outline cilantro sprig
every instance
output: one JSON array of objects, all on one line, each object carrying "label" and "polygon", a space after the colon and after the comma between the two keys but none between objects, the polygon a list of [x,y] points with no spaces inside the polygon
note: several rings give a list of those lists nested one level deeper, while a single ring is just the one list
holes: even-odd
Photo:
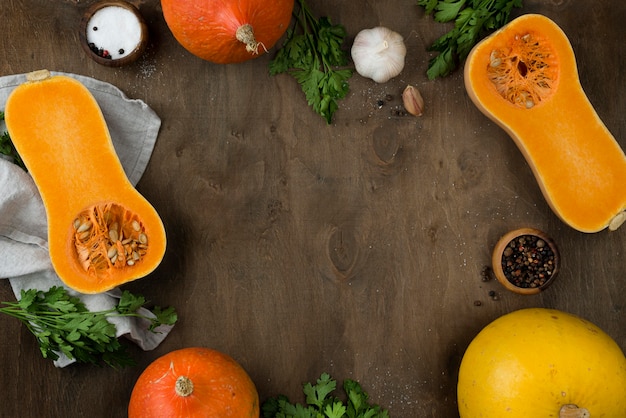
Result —
[{"label": "cilantro sprig", "polygon": [[269,69],[271,75],[287,73],[293,76],[301,86],[309,105],[330,124],[334,114],[338,107],[337,100],[344,98],[349,90],[348,80],[352,75],[352,69],[340,68],[348,63],[347,52],[341,48],[346,34],[345,28],[341,25],[333,25],[328,17],[316,18],[307,5],[304,0],[298,0],[299,10],[294,12],[295,23],[287,32],[287,37],[284,43],[270,62]]},{"label": "cilantro sprig", "polygon": [[79,363],[104,364],[116,368],[135,365],[126,348],[116,337],[116,326],[106,319],[112,317],[133,317],[142,318],[149,321],[149,331],[156,332],[159,325],[173,325],[178,318],[173,307],[165,309],[154,307],[151,311],[154,316],[146,316],[137,312],[146,302],[145,297],[124,291],[117,305],[109,310],[92,312],[87,309],[85,305],[78,297],[70,295],[65,288],[56,285],[45,292],[34,289],[22,290],[20,300],[16,302],[3,302],[0,312],[19,319],[37,339],[43,357],[57,360],[60,352]]},{"label": "cilantro sprig", "polygon": [[473,47],[487,31],[493,31],[505,25],[509,20],[511,10],[515,7],[522,7],[522,0],[418,0],[418,5],[424,7],[426,14],[434,14],[434,21],[443,23],[454,21],[454,28],[433,42],[428,51],[438,51],[438,55],[430,60],[427,72],[428,79],[446,76],[456,69],[460,62],[465,59]]},{"label": "cilantro sprig", "polygon": [[298,403],[291,403],[286,396],[280,395],[275,398],[270,398],[262,404],[262,418],[389,418],[389,413],[378,405],[368,403],[368,395],[356,381],[349,379],[345,379],[343,387],[348,399],[345,403],[337,397],[332,394],[336,389],[337,383],[328,373],[322,373],[316,384],[306,383],[303,387],[306,401],[305,405]]},{"label": "cilantro sprig", "polygon": [[[7,155],[17,165],[26,170],[26,168],[22,160],[14,146],[8,133],[9,132],[0,133],[0,154]],[[0,121],[4,119],[4,112],[0,111]]]}]

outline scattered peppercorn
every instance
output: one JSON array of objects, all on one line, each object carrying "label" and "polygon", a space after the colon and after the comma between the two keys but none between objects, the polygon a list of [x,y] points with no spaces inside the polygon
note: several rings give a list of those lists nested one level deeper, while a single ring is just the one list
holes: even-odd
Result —
[{"label": "scattered peppercorn", "polygon": [[103,58],[108,59],[112,59],[112,57],[108,50],[105,50],[102,48],[97,47],[94,43],[89,43],[88,45],[91,51],[97,55]]},{"label": "scattered peppercorn", "polygon": [[547,243],[542,239],[534,235],[522,235],[512,240],[505,249],[502,255],[502,268],[505,276],[509,282],[518,287],[523,288],[535,288],[544,285],[551,277],[555,268],[555,254]]},{"label": "scattered peppercorn", "polygon": [[478,307],[481,306],[482,306],[482,302],[479,300],[475,300],[474,302],[474,306]]},{"label": "scattered peppercorn", "polygon": [[407,116],[408,114],[407,112],[402,109],[396,108],[395,108],[391,110],[390,113],[392,117],[400,117]]},{"label": "scattered peppercorn", "polygon": [[123,55],[125,51],[123,48],[120,48],[118,52],[120,55]]},{"label": "scattered peppercorn", "polygon": [[492,271],[490,267],[488,266],[484,266],[482,271],[481,272],[481,277],[483,282],[487,282],[491,280],[492,275]]},{"label": "scattered peppercorn", "polygon": [[382,108],[385,102],[382,100],[377,100],[376,104],[379,109]]},{"label": "scattered peppercorn", "polygon": [[499,300],[499,297],[496,291],[492,290],[491,289],[488,293],[488,294],[491,299],[491,300],[495,301]]}]

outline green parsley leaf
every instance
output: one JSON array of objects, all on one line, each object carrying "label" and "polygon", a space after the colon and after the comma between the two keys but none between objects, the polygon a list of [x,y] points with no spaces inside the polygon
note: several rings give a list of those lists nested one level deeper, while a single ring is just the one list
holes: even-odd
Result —
[{"label": "green parsley leaf", "polygon": [[507,24],[513,7],[522,7],[522,0],[418,0],[418,5],[423,7],[426,14],[434,14],[434,20],[441,23],[454,21],[454,28],[433,42],[427,50],[440,53],[430,60],[427,72],[428,78],[432,80],[438,77],[445,77],[455,70],[458,66],[467,56],[473,47],[486,32],[495,30]]},{"label": "green parsley leaf", "polygon": [[331,379],[330,375],[323,373],[319,379],[318,378],[317,383],[314,387],[311,383],[304,384],[303,391],[306,396],[306,401],[308,404],[316,406],[320,409],[324,406],[326,397],[336,389],[336,381]]},{"label": "green parsley leaf", "polygon": [[368,395],[363,390],[358,382],[350,379],[345,379],[343,387],[348,399],[345,403],[331,394],[336,390],[337,383],[328,373],[323,373],[314,385],[310,383],[303,384],[303,392],[305,396],[306,404],[291,403],[287,397],[283,395],[267,399],[262,405],[261,409],[263,418],[389,418],[388,411],[384,410],[378,405],[368,403]]},{"label": "green parsley leaf", "polygon": [[294,11],[295,25],[287,31],[286,40],[269,64],[270,75],[275,75],[283,73],[291,74],[301,86],[309,106],[330,124],[334,114],[338,108],[337,101],[345,97],[349,91],[348,81],[352,75],[352,70],[339,68],[348,64],[347,52],[342,47],[346,34],[345,28],[341,25],[333,25],[329,18],[325,17],[316,18],[310,10],[304,0],[298,0],[299,12]]},{"label": "green parsley leaf", "polygon": [[120,314],[128,313],[132,313],[136,311],[145,304],[145,297],[138,295],[134,295],[130,292],[125,290],[122,294],[117,306],[116,309]]},{"label": "green parsley leaf", "polygon": [[[27,171],[23,161],[17,152],[7,131],[0,134],[0,154],[8,156],[12,161],[15,164]],[[0,121],[4,119],[4,112],[0,112]]]},{"label": "green parsley leaf", "polygon": [[113,316],[137,317],[147,319],[150,323],[149,330],[154,332],[155,328],[162,324],[172,325],[178,320],[174,308],[162,309],[158,307],[154,308],[151,316],[141,315],[136,311],[145,304],[145,298],[137,296],[125,291],[117,306],[110,310],[91,312],[78,297],[70,295],[65,288],[56,285],[45,292],[34,289],[22,290],[19,302],[1,302],[0,312],[19,319],[36,338],[43,357],[57,360],[60,352],[80,363],[103,364],[116,368],[134,365],[134,361],[116,337],[116,326],[106,319]]},{"label": "green parsley leaf", "polygon": [[328,404],[324,410],[326,417],[331,418],[342,418],[346,412],[346,407],[340,402],[333,402],[332,404]]},{"label": "green parsley leaf", "polygon": [[438,3],[436,7],[436,11],[434,15],[435,21],[445,23],[454,20],[458,15],[461,9],[465,4],[465,0],[443,0]]},{"label": "green parsley leaf", "polygon": [[432,13],[435,9],[439,1],[440,0],[418,0],[418,5],[423,6],[425,9],[426,14],[428,14]]}]

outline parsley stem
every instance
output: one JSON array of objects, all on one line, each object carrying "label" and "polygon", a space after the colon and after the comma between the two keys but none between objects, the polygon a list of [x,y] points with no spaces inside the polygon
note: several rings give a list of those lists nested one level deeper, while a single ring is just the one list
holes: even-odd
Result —
[{"label": "parsley stem", "polygon": [[330,124],[334,113],[338,108],[337,100],[345,97],[349,90],[348,80],[352,74],[352,69],[341,68],[348,63],[347,53],[342,48],[342,44],[346,35],[345,28],[341,25],[333,25],[327,17],[316,18],[304,0],[298,0],[299,9],[293,12],[295,22],[288,32],[287,38],[283,45],[277,52],[275,58],[270,61],[270,74],[290,73],[300,85],[309,105]]},{"label": "parsley stem", "polygon": [[[300,9],[297,20],[302,29],[305,34],[311,34],[305,37],[312,51],[319,51],[318,46],[315,40],[319,38],[319,30],[315,16],[313,14],[304,0],[299,0]],[[320,58],[325,71],[331,70],[331,67],[323,55]],[[319,54],[315,55],[319,57]]]},{"label": "parsley stem", "polygon": [[173,325],[178,318],[173,308],[163,310],[156,306],[152,311],[153,317],[144,315],[137,312],[145,303],[143,296],[136,296],[125,290],[117,305],[111,309],[99,311],[89,311],[83,302],[77,297],[69,295],[64,288],[55,286],[46,291],[39,291],[35,289],[22,290],[20,299],[16,302],[3,302],[0,312],[20,320],[36,338],[41,352],[44,358],[59,359],[59,352],[79,362],[97,364],[102,362],[115,368],[135,364],[116,337],[116,326],[108,320],[112,317],[132,317],[145,319],[150,322],[148,330],[154,332],[155,328],[162,324]]}]

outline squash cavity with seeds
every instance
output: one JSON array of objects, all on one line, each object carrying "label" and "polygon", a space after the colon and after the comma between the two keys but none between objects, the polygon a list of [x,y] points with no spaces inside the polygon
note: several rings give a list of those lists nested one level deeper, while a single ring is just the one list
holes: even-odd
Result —
[{"label": "squash cavity with seeds", "polygon": [[566,224],[582,232],[592,233],[608,228],[615,231],[626,218],[626,156],[615,139],[600,119],[581,87],[573,50],[565,33],[550,18],[535,14],[528,14],[517,18],[475,46],[467,57],[464,73],[466,90],[480,111],[495,122],[511,136],[531,168],[545,198],[552,209]]},{"label": "squash cavity with seeds", "polygon": [[84,293],[99,293],[147,275],[159,265],[165,253],[166,237],[163,224],[156,210],[134,187],[127,178],[113,146],[107,126],[96,100],[85,86],[75,79],[41,70],[27,75],[27,81],[16,88],[8,98],[5,109],[5,118],[7,129],[18,152],[24,161],[41,195],[47,213],[49,251],[53,267],[63,282],[75,290]]}]

